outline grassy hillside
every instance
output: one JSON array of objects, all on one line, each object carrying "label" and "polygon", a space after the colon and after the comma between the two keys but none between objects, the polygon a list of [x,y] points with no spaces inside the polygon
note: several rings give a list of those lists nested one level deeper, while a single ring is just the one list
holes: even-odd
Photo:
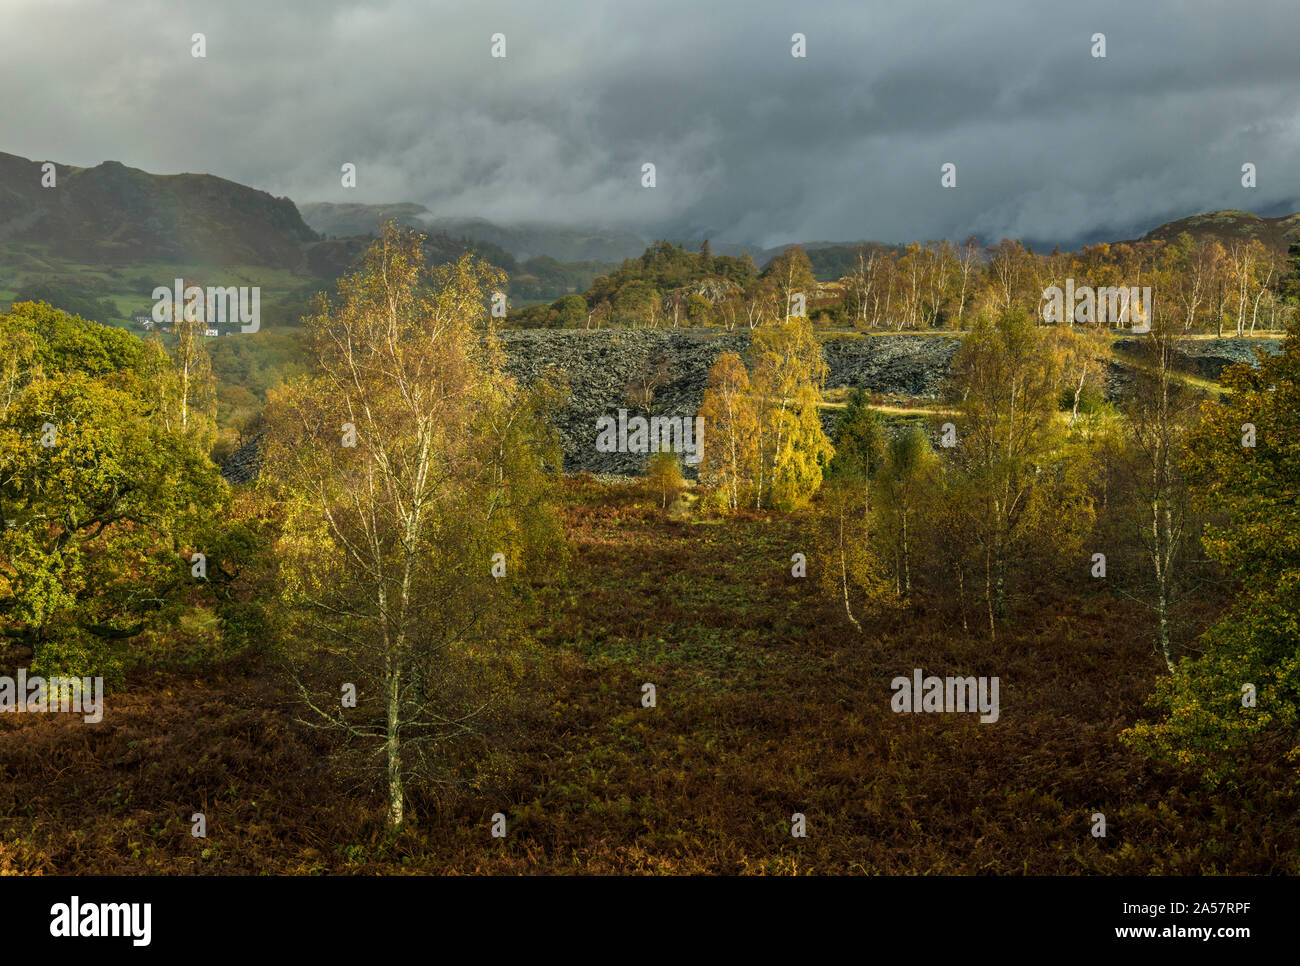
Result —
[{"label": "grassy hillside", "polygon": [[113,325],[128,326],[131,314],[153,310],[152,290],[158,285],[171,287],[177,277],[205,285],[261,287],[262,326],[273,327],[296,324],[311,295],[327,284],[322,280],[287,269],[255,264],[234,264],[215,266],[209,263],[158,261],[139,261],[120,265],[83,263],[51,253],[48,245],[0,245],[0,309],[15,301],[44,300],[64,310]]},{"label": "grassy hillside", "polygon": [[274,198],[265,192],[206,174],[154,175],[111,160],[89,169],[55,164],[56,184],[43,188],[41,163],[0,153],[0,242],[41,244],[50,256],[87,265],[134,265],[158,261],[177,264],[201,264],[220,267],[254,264],[276,269],[300,270],[306,244],[318,240],[288,198]]},{"label": "grassy hillside", "polygon": [[1238,210],[1221,210],[1189,216],[1163,224],[1146,233],[1141,240],[1171,242],[1185,232],[1196,238],[1208,237],[1227,245],[1234,241],[1258,240],[1274,251],[1285,252],[1290,244],[1300,239],[1300,214],[1269,218]]}]

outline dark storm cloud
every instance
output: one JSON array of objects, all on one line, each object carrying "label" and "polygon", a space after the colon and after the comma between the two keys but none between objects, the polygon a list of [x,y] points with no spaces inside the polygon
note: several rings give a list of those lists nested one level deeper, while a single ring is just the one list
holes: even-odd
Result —
[{"label": "dark storm cloud", "polygon": [[[156,172],[205,171],[302,200],[421,201],[438,215],[623,227],[648,235],[693,231],[767,245],[800,239],[1018,237],[1046,245],[1140,232],[1165,219],[1208,209],[1294,210],[1300,197],[1300,58],[1300,6],[1293,3],[984,3],[749,2],[411,3],[231,2],[218,5],[151,0],[128,3],[6,1],[0,10],[8,45],[0,70],[0,151],[85,165],[111,158]],[[341,188],[338,167],[349,160],[359,166],[358,188]],[[948,160],[958,165],[958,188],[941,189],[938,168]],[[499,31],[507,36],[507,59],[489,57],[489,37]],[[1241,188],[1242,163],[1258,165],[1259,188]],[[640,187],[641,163],[657,165],[658,188]],[[205,32],[208,58],[190,57],[190,35]],[[808,58],[790,57],[790,36],[807,34]],[[1107,59],[1090,57],[1090,36],[1106,33]]]}]

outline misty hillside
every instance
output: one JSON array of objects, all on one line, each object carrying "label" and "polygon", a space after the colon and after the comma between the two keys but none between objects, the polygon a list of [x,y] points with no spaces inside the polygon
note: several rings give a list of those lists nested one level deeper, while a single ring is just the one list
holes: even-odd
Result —
[{"label": "misty hillside", "polygon": [[428,209],[421,205],[407,202],[387,204],[335,203],[317,203],[309,202],[299,204],[299,210],[305,222],[322,235],[336,238],[344,237],[376,235],[379,225],[385,220],[392,220],[401,225],[427,231]]},{"label": "misty hillside", "polygon": [[577,229],[542,225],[500,225],[484,219],[437,217],[424,206],[412,203],[371,204],[306,202],[298,205],[304,219],[316,231],[332,236],[375,235],[381,220],[389,219],[424,232],[434,232],[497,246],[521,261],[544,256],[562,262],[614,262],[641,254],[650,242],[632,233]]},{"label": "misty hillside", "polygon": [[[559,226],[502,225],[483,219],[438,218],[422,204],[403,202],[383,204],[305,202],[298,205],[305,222],[316,231],[332,238],[376,235],[381,221],[391,219],[402,225],[426,232],[432,231],[498,246],[520,261],[545,257],[561,262],[615,262],[640,256],[652,242],[637,234],[564,228]],[[893,247],[880,242],[861,240],[848,242],[819,241],[797,242],[771,247],[723,242],[710,242],[716,254],[738,257],[748,253],[760,269],[792,244],[802,244],[820,281],[836,280],[852,267],[862,246]],[[667,240],[691,250],[697,250],[706,237],[699,233]]]}]

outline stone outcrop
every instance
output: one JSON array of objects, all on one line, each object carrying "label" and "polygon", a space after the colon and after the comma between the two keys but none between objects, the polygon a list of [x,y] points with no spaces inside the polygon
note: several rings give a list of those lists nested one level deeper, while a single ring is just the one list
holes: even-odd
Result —
[{"label": "stone outcrop", "polygon": [[[691,329],[610,329],[594,331],[528,330],[502,333],[509,374],[528,384],[548,368],[558,368],[567,375],[571,396],[556,421],[565,457],[565,469],[605,473],[641,473],[648,456],[640,453],[598,453],[595,444],[599,416],[617,416],[621,407],[632,415],[694,417],[700,409],[712,365],[721,353],[731,351],[744,355],[751,344],[749,331],[725,333]],[[825,339],[823,349],[828,367],[827,388],[849,387],[928,398],[937,398],[959,343],[958,337],[892,335],[879,337],[844,336]]]},{"label": "stone outcrop", "polygon": [[261,448],[264,434],[258,433],[231,454],[221,465],[222,476],[229,482],[235,484],[244,484],[253,482],[258,474],[261,462]]}]

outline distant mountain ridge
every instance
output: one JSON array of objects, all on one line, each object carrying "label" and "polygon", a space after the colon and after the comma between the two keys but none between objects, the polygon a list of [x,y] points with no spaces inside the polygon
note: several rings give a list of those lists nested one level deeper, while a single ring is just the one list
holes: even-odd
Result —
[{"label": "distant mountain ridge", "polygon": [[[420,230],[437,232],[498,246],[520,260],[546,256],[562,262],[601,261],[615,263],[639,256],[656,240],[628,232],[607,232],[598,230],[539,225],[502,225],[480,218],[438,218],[424,205],[407,202],[381,204],[308,202],[298,205],[304,221],[316,231],[331,238],[377,234],[378,226],[386,219]],[[748,253],[760,269],[792,244],[800,244],[810,256],[819,279],[852,260],[861,246],[898,247],[868,240],[794,242],[774,247],[710,241],[715,254],[737,256]],[[669,236],[668,241],[696,251],[707,236],[697,232],[684,236]]]},{"label": "distant mountain ridge", "polygon": [[215,265],[253,264],[296,270],[303,266],[306,246],[320,238],[305,222],[291,200],[207,174],[156,175],[109,160],[89,169],[55,164],[56,187],[42,187],[42,163],[0,152],[0,243],[31,243],[47,247],[51,255],[88,264],[125,264],[141,262],[201,263]]},{"label": "distant mountain ridge", "polygon": [[[431,261],[442,262],[472,250],[505,268],[511,277],[511,298],[536,302],[585,291],[595,277],[613,270],[623,259],[639,257],[652,242],[630,231],[534,224],[502,225],[484,219],[438,217],[421,203],[303,203],[208,174],[157,175],[110,160],[89,168],[54,163],[56,188],[42,187],[42,162],[0,152],[0,297],[12,297],[36,283],[56,281],[67,291],[79,287],[88,297],[116,299],[118,318],[126,317],[147,299],[156,265],[186,265],[201,277],[220,274],[234,266],[253,267],[291,308],[353,267],[385,216],[426,233]],[[1267,218],[1236,209],[1191,215],[1152,228],[1141,238],[1171,240],[1184,232],[1225,242],[1254,237],[1278,252],[1300,239],[1300,213]],[[852,268],[862,245],[896,250],[900,246],[870,241],[840,242],[802,242],[820,281],[835,280]],[[763,247],[711,241],[715,254],[739,255],[748,252],[760,270],[787,245]],[[692,251],[703,241],[698,227],[676,240]],[[133,279],[122,269],[150,265],[149,271]]]},{"label": "distant mountain ridge", "polygon": [[632,233],[528,224],[502,226],[484,219],[437,217],[423,205],[406,202],[383,204],[307,202],[298,206],[304,221],[317,231],[333,237],[376,234],[381,221],[390,219],[409,227],[498,246],[520,261],[543,256],[563,262],[618,262],[624,258],[639,256],[651,242]]},{"label": "distant mountain ridge", "polygon": [[[110,160],[87,168],[0,154],[0,308],[19,298],[38,298],[107,322],[126,323],[150,307],[152,290],[181,276],[200,284],[243,284],[260,286],[268,319],[278,325],[300,317],[314,296],[357,265],[384,215],[421,230],[430,264],[443,264],[472,252],[507,271],[510,296],[519,303],[546,301],[586,289],[597,276],[612,269],[617,261],[559,261],[545,254],[522,260],[490,240],[499,237],[573,255],[614,242],[638,256],[643,249],[631,235],[587,235],[565,229],[521,235],[480,221],[467,223],[473,230],[461,231],[462,222],[432,219],[421,204],[326,206],[310,209],[322,218],[320,233],[305,221],[294,201],[209,174],[157,175]],[[53,164],[54,185],[44,185],[47,164]]]}]

